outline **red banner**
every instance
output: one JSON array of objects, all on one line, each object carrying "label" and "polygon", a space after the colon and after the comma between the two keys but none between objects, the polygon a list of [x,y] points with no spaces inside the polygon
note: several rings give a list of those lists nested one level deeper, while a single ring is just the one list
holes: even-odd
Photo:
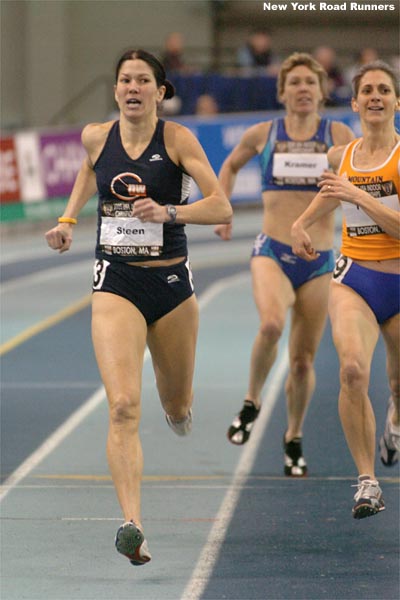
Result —
[{"label": "red banner", "polygon": [[0,139],[0,203],[6,203],[20,201],[21,197],[15,146],[13,137],[8,137]]}]

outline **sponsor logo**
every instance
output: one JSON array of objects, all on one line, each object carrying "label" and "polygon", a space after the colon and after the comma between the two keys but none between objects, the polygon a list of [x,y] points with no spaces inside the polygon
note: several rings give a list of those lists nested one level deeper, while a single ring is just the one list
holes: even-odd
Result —
[{"label": "sponsor logo", "polygon": [[393,191],[393,182],[389,181],[387,182],[383,182],[382,184],[382,188],[385,193],[387,196],[392,195]]},{"label": "sponsor logo", "polygon": [[175,274],[172,274],[168,276],[167,279],[168,284],[173,284],[171,283],[179,282],[180,280],[179,276]]},{"label": "sponsor logo", "polygon": [[296,264],[297,260],[297,257],[294,255],[286,253],[284,253],[280,255],[280,260],[283,262],[290,264]]},{"label": "sponsor logo", "polygon": [[151,158],[150,157],[149,162],[159,161],[163,161],[163,159],[160,154],[153,154]]},{"label": "sponsor logo", "polygon": [[118,198],[125,201],[130,201],[147,196],[147,190],[146,186],[138,175],[130,172],[125,172],[117,175],[112,179],[110,187],[112,194]]}]

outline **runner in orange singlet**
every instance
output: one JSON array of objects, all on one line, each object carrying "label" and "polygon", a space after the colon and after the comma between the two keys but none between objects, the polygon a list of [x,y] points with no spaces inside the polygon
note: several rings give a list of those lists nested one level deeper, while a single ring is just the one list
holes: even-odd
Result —
[{"label": "runner in orange singlet", "polygon": [[299,256],[313,261],[318,255],[306,230],[317,220],[341,204],[343,209],[343,226],[341,254],[338,259],[331,283],[329,309],[334,341],[340,361],[340,378],[339,413],[348,445],[359,473],[353,516],[358,519],[376,514],[384,509],[382,492],[374,474],[375,452],[375,417],[368,393],[372,357],[381,331],[386,347],[388,380],[391,393],[389,400],[385,431],[380,440],[380,455],[384,466],[392,466],[398,462],[400,447],[399,399],[400,392],[399,369],[400,358],[399,345],[400,322],[399,305],[400,274],[399,177],[400,140],[394,124],[395,111],[399,109],[399,87],[394,72],[387,64],[379,61],[363,66],[353,80],[354,91],[351,108],[360,115],[363,136],[345,146],[333,147],[328,153],[329,163],[337,173],[325,172],[319,185],[320,191],[309,207],[292,226],[293,251]]}]

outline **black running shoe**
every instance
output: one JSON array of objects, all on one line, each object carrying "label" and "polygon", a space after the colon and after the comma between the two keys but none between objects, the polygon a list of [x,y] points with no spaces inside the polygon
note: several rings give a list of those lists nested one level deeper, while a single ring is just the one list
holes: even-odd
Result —
[{"label": "black running shoe", "polygon": [[243,407],[239,414],[234,419],[227,433],[228,440],[237,445],[243,445],[248,441],[254,422],[258,416],[260,409],[257,409],[251,400],[245,400]]},{"label": "black running shoe", "polygon": [[284,469],[285,476],[296,477],[303,477],[307,475],[307,465],[302,452],[302,446],[301,444],[302,438],[298,437],[295,438],[289,442],[285,442],[285,435],[283,439],[284,457],[285,464]]}]

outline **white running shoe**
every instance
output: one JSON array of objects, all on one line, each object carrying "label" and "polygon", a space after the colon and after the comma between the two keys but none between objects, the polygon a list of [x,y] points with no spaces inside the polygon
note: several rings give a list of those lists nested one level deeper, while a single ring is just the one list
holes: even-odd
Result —
[{"label": "white running shoe", "polygon": [[190,409],[188,415],[182,420],[177,421],[173,420],[170,415],[166,414],[166,420],[169,426],[174,432],[177,436],[185,436],[189,434],[192,430],[192,421],[193,423],[192,409]]},{"label": "white running shoe", "polygon": [[387,414],[384,433],[379,442],[380,456],[382,463],[386,466],[393,466],[397,464],[399,460],[400,448],[400,427],[396,427],[392,422],[392,417],[395,407],[391,397],[388,404]]},{"label": "white running shoe", "polygon": [[360,519],[374,515],[386,509],[384,503],[382,496],[382,491],[377,480],[370,479],[369,476],[362,476],[358,478],[358,483],[355,487],[359,488],[354,497],[355,503],[352,510],[353,518]]}]

